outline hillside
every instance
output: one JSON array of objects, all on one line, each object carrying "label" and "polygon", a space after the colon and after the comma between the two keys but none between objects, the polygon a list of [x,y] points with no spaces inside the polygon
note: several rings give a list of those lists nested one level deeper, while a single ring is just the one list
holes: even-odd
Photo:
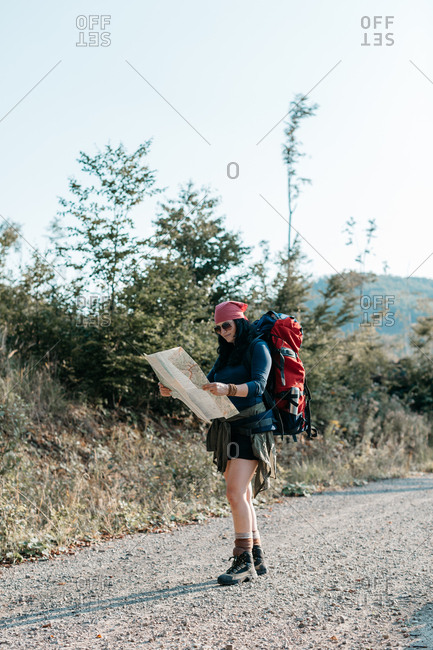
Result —
[{"label": "hillside", "polygon": [[[374,323],[378,332],[387,337],[393,337],[392,346],[396,346],[400,353],[405,354],[409,353],[409,338],[410,328],[420,316],[425,316],[433,313],[433,279],[427,278],[405,278],[400,276],[386,275],[379,275],[375,282],[366,283],[360,296],[358,312],[353,322],[343,327],[344,331],[353,331],[360,326],[372,327]],[[314,308],[320,300],[320,292],[325,289],[327,280],[325,276],[318,279],[314,284],[311,291],[311,297],[306,304],[308,308]],[[341,304],[341,300],[336,302],[335,312]],[[372,316],[375,312],[378,314],[383,311],[383,315]]]}]

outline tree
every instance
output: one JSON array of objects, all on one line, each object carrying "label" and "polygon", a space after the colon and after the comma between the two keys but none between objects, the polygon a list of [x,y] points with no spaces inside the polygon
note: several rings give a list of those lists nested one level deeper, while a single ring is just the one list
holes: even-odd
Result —
[{"label": "tree", "polygon": [[287,166],[288,182],[289,231],[288,234],[288,271],[290,266],[291,248],[291,228],[292,216],[296,208],[295,202],[300,194],[302,185],[311,183],[311,180],[297,175],[297,167],[300,159],[306,154],[300,151],[300,147],[303,143],[298,140],[298,131],[304,119],[313,116],[318,108],[318,104],[307,105],[306,96],[297,94],[291,103],[289,112],[290,116],[284,132],[286,137],[286,141],[283,145],[283,157],[284,161]]},{"label": "tree", "polygon": [[146,197],[160,191],[154,188],[155,174],[144,161],[150,150],[151,140],[142,143],[134,153],[128,155],[122,143],[116,149],[109,145],[93,157],[81,151],[78,160],[84,173],[89,174],[94,184],[85,187],[73,177],[69,179],[69,188],[74,198],[69,200],[59,197],[60,204],[64,209],[58,213],[58,217],[53,226],[56,231],[62,226],[61,221],[67,217],[74,217],[77,223],[63,227],[68,236],[67,242],[56,241],[57,252],[64,259],[64,264],[78,272],[77,295],[88,282],[92,281],[109,294],[110,311],[114,309],[117,292],[139,262],[143,253],[143,242],[131,235],[134,224],[130,213],[132,209]]},{"label": "tree", "polygon": [[8,255],[11,251],[18,251],[20,247],[20,229],[18,224],[10,223],[5,220],[0,225],[0,279],[6,279],[7,275],[6,268],[6,263]]},{"label": "tree", "polygon": [[307,257],[301,252],[299,240],[296,237],[290,255],[286,256],[282,251],[279,256],[278,262],[279,266],[279,270],[273,283],[274,299],[275,310],[286,314],[295,316],[301,322],[305,309],[305,304],[308,299],[311,287],[311,275],[306,273],[301,268],[301,264],[305,263]]},{"label": "tree", "polygon": [[393,366],[386,379],[388,390],[391,395],[396,395],[415,411],[426,414],[431,419],[433,411],[433,316],[420,316],[411,329],[411,334],[409,338],[412,350],[409,356],[398,360]]},{"label": "tree", "polygon": [[[94,397],[102,397],[109,405],[140,406],[143,402],[152,403],[156,380],[143,354],[181,345],[206,367],[212,359],[216,342],[211,326],[213,310],[212,292],[228,271],[235,271],[249,249],[241,244],[240,236],[227,230],[224,226],[222,217],[217,217],[214,213],[218,200],[204,191],[199,193],[190,183],[182,188],[178,200],[164,202],[155,221],[155,233],[137,254],[142,264],[131,264],[127,280],[118,286],[116,294],[116,307],[109,315],[108,321],[104,325],[96,319],[87,326],[76,325],[77,341],[67,362],[68,372],[74,385]],[[86,269],[80,271],[84,282]]]},{"label": "tree", "polygon": [[191,181],[184,186],[181,186],[178,198],[168,200],[160,204],[161,210],[154,223],[156,227],[153,248],[162,252],[166,260],[180,261],[191,270],[198,285],[205,283],[217,283],[233,268],[239,266],[246,255],[250,252],[250,248],[242,245],[240,234],[226,230],[223,216],[215,217],[215,211],[221,200],[217,197],[212,197],[208,188],[195,189]]},{"label": "tree", "polygon": [[20,231],[18,224],[11,224],[5,220],[0,225],[0,327],[8,327],[9,314],[14,304],[15,297],[14,292],[10,284],[11,280],[11,276],[6,267],[7,258],[10,252],[14,250],[19,250],[20,243],[19,238]]},{"label": "tree", "polygon": [[[239,288],[245,291],[245,295],[233,298],[249,303],[248,312],[250,321],[260,317],[264,311],[265,312],[274,307],[274,291],[270,279],[271,269],[270,271],[271,257],[268,241],[262,240],[259,244],[261,251],[261,259],[250,266],[244,280],[239,284]],[[230,295],[235,296],[236,292]]]},{"label": "tree", "polygon": [[[117,328],[121,335],[122,344],[111,357],[109,364],[112,368],[107,374],[112,377],[123,378],[124,385],[131,385],[131,394],[137,395],[137,386],[144,381],[146,389],[141,393],[146,395],[155,385],[155,377],[148,363],[139,359],[140,353],[151,353],[164,349],[181,346],[200,362],[205,361],[205,368],[211,357],[212,346],[216,341],[211,328],[212,308],[209,302],[209,286],[197,284],[192,270],[180,260],[168,261],[154,255],[152,262],[143,272],[138,272],[119,297],[120,307],[115,318],[122,318],[122,326]],[[119,364],[129,368],[126,374]]]},{"label": "tree", "polygon": [[433,353],[433,316],[420,316],[417,320],[413,327],[413,332],[412,345],[420,351],[428,355]]},{"label": "tree", "polygon": [[356,289],[361,285],[364,280],[363,275],[355,271],[349,271],[341,274],[335,274],[327,278],[327,283],[325,289],[318,292],[322,295],[322,300],[311,312],[308,316],[312,326],[316,329],[320,329],[324,334],[341,328],[348,323],[352,322],[356,314],[356,308],[359,304],[359,298],[356,293]]},{"label": "tree", "polygon": [[[356,222],[354,218],[350,217],[347,221],[343,230],[348,236],[346,243],[347,246],[357,246],[358,252],[355,261],[359,266],[359,271],[362,276],[366,276],[366,264],[367,256],[372,253],[371,244],[374,237],[377,227],[375,219],[368,219],[368,225],[365,229],[365,242],[362,249],[360,248],[356,238],[355,232]],[[360,284],[360,294],[363,295],[363,281]]]}]

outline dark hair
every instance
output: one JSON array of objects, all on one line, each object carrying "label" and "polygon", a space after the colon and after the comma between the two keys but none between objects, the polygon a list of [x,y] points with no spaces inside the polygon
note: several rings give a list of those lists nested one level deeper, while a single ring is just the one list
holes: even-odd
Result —
[{"label": "dark hair", "polygon": [[254,327],[249,321],[244,318],[233,319],[236,326],[236,331],[234,343],[229,343],[219,334],[218,339],[219,345],[217,351],[219,355],[215,367],[216,372],[228,365],[233,366],[241,364],[247,349],[251,342],[257,335]]}]

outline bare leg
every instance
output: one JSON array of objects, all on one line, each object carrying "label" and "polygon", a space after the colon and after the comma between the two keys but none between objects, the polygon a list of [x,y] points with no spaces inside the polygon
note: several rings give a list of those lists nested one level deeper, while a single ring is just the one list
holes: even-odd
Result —
[{"label": "bare leg", "polygon": [[238,458],[234,459],[233,458],[228,461],[227,468],[224,474],[227,490],[227,497],[231,507],[235,532],[242,533],[252,532],[253,521],[253,513],[255,518],[255,513],[251,508],[247,498],[248,488],[251,488],[250,483],[259,461]]},{"label": "bare leg", "polygon": [[252,491],[251,482],[250,482],[247,489],[247,501],[251,511],[252,531],[257,530],[257,519],[255,510],[254,506],[252,502]]}]

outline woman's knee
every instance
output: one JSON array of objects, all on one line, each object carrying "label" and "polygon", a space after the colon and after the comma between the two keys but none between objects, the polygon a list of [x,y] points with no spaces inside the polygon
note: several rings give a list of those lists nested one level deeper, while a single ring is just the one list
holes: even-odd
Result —
[{"label": "woman's knee", "polygon": [[234,505],[241,502],[245,502],[247,498],[246,490],[243,490],[236,486],[227,485],[226,494],[228,500],[230,504]]}]

